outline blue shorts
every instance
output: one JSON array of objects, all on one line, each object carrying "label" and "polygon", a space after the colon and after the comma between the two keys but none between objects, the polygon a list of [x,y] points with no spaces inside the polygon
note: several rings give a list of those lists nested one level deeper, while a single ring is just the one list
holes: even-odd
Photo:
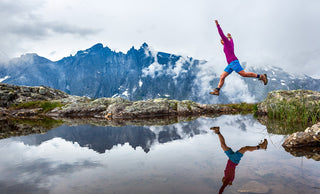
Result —
[{"label": "blue shorts", "polygon": [[243,155],[243,154],[238,151],[234,152],[231,148],[229,150],[225,151],[225,152],[228,157],[233,163],[238,164],[240,161]]},{"label": "blue shorts", "polygon": [[231,64],[227,64],[229,65],[223,70],[226,72],[229,74],[230,74],[234,71],[236,71],[238,73],[243,70],[244,70],[240,64],[238,60],[235,60],[231,62],[229,63]]}]

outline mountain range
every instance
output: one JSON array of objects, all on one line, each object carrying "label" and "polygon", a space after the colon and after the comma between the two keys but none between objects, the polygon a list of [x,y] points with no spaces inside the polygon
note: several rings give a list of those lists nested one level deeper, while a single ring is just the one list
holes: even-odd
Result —
[{"label": "mountain range", "polygon": [[257,79],[243,78],[235,73],[231,74],[227,79],[219,97],[207,94],[218,84],[221,72],[225,64],[218,65],[204,60],[200,60],[190,57],[155,51],[145,43],[138,49],[132,48],[125,53],[113,51],[99,43],[90,48],[78,51],[75,55],[71,55],[55,62],[35,54],[25,54],[20,57],[12,59],[8,62],[0,64],[0,82],[18,85],[35,86],[43,85],[55,88],[66,92],[73,95],[86,96],[93,98],[106,97],[121,97],[131,100],[142,100],[160,97],[181,100],[192,100],[201,103],[221,103],[258,102],[264,100],[270,91],[282,89],[286,90],[301,89],[307,89],[320,91],[320,80],[304,75],[293,75],[278,67],[271,66],[255,67],[242,63],[246,71],[251,71],[259,73],[267,73],[269,80],[267,87],[260,83],[259,84]]}]

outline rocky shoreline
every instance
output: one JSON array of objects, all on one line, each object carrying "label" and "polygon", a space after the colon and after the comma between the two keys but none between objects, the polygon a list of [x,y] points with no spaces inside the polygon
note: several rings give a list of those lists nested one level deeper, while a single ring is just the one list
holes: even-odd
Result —
[{"label": "rocky shoreline", "polygon": [[[229,107],[225,105],[213,105],[201,104],[188,100],[179,101],[177,100],[171,100],[162,98],[138,101],[129,101],[122,98],[101,98],[93,100],[86,97],[73,96],[58,90],[43,86],[37,87],[19,86],[0,83],[0,117],[33,117],[37,116],[60,117],[89,117],[115,119],[140,118],[163,116],[170,116],[213,114],[227,114],[236,113],[242,110]],[[60,105],[60,106],[47,111],[40,107],[25,107],[28,102],[42,103],[45,102],[56,103]]]},{"label": "rocky shoreline", "polygon": [[[47,117],[54,120],[61,121],[70,118],[69,123],[75,120],[82,120],[81,118],[92,120],[99,123],[107,121],[117,125],[129,122],[134,123],[145,122],[147,119],[155,121],[160,121],[157,118],[171,117],[170,122],[174,121],[179,117],[208,116],[226,114],[238,114],[247,111],[237,106],[223,105],[201,104],[188,100],[179,101],[162,98],[137,101],[129,101],[122,98],[107,98],[91,99],[87,97],[74,96],[55,89],[44,86],[35,87],[21,86],[0,83],[0,120],[5,123],[6,120],[23,119],[28,119],[40,121]],[[267,115],[281,106],[284,112],[293,107],[299,107],[302,102],[304,111],[311,111],[318,120],[320,116],[320,93],[315,91],[305,90],[294,90],[292,91],[274,91],[269,93],[267,99],[257,105],[256,115]],[[284,142],[283,147],[291,152],[295,153],[295,150],[305,147],[316,147],[319,151],[320,141],[320,122],[318,124],[306,129],[305,132],[298,132],[293,134]],[[27,129],[39,131],[37,127],[32,126]],[[301,151],[296,153],[301,155]],[[250,110],[252,114],[255,111]],[[51,122],[53,126],[55,122]],[[19,129],[17,133],[19,136]],[[128,120],[125,122],[121,121]]]}]

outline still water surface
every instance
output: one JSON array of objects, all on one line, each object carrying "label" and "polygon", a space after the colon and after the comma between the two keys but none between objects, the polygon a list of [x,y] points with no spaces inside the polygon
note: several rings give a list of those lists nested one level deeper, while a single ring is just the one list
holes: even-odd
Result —
[{"label": "still water surface", "polygon": [[281,145],[285,138],[284,135],[269,134],[265,126],[261,124],[250,115],[225,115],[217,118],[208,118],[202,117],[192,121],[163,126],[147,126],[101,127],[89,125],[69,126],[61,126],[45,133],[11,138],[0,140],[0,193],[217,193],[222,185],[222,180],[228,159],[222,149],[217,135],[209,127],[218,126],[228,145],[235,151],[244,146],[255,146],[266,137],[269,143],[267,150],[258,150],[245,153],[236,169],[233,184],[225,188],[224,193],[320,193],[320,162],[302,157],[294,157],[283,149]]}]

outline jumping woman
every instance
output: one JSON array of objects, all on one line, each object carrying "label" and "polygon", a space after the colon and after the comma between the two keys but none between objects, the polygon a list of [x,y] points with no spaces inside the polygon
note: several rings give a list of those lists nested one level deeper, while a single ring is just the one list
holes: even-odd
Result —
[{"label": "jumping woman", "polygon": [[267,75],[265,74],[258,74],[250,72],[245,72],[241,65],[240,65],[239,61],[235,55],[234,50],[234,45],[233,40],[230,33],[229,33],[225,36],[217,20],[215,20],[216,25],[218,29],[219,34],[221,38],[221,44],[222,44],[224,48],[223,49],[224,53],[225,53],[228,64],[228,65],[221,74],[219,83],[217,88],[216,88],[209,94],[214,95],[219,95],[220,90],[224,83],[225,78],[234,71],[241,75],[243,77],[250,77],[257,78],[262,81],[266,86],[268,82]]}]

